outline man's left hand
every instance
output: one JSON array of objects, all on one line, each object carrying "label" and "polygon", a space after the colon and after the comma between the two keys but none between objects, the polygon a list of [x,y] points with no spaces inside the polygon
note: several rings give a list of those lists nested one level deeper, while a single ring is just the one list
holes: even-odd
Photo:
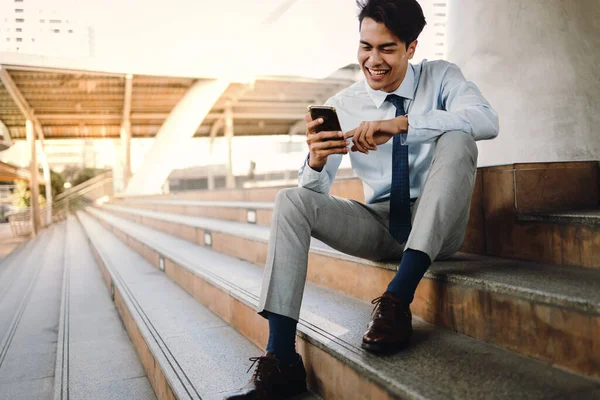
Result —
[{"label": "man's left hand", "polygon": [[408,132],[408,118],[405,116],[400,116],[390,120],[376,121],[364,121],[355,129],[347,132],[344,136],[344,139],[353,138],[353,145],[350,151],[359,151],[367,155],[369,151],[375,151],[378,145],[388,142],[395,134]]}]

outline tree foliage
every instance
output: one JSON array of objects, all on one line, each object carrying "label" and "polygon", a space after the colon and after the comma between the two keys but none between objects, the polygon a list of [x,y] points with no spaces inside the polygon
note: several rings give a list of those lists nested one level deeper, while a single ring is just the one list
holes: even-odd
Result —
[{"label": "tree foliage", "polygon": [[[23,209],[31,206],[31,191],[28,183],[24,181],[17,181],[12,196],[12,204],[17,207]],[[38,198],[40,206],[45,205],[45,197],[40,194]]]}]

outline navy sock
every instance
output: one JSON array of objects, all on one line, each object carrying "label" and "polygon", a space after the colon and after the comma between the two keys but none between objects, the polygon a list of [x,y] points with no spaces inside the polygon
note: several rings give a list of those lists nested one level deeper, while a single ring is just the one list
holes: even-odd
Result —
[{"label": "navy sock", "polygon": [[280,360],[283,365],[292,365],[298,360],[298,356],[296,352],[296,331],[297,321],[291,318],[281,315],[268,312],[269,330],[269,337],[266,351],[273,353]]},{"label": "navy sock", "polygon": [[403,301],[408,305],[412,302],[418,284],[431,264],[431,260],[429,259],[428,255],[423,252],[411,249],[407,249],[403,254],[399,268],[395,276],[388,286],[387,291],[391,292]]}]

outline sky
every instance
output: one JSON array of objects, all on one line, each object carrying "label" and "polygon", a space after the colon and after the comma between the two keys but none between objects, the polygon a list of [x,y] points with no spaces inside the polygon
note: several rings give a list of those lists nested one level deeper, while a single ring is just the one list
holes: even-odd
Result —
[{"label": "sky", "polygon": [[168,68],[179,69],[179,63],[186,63],[189,67],[217,74],[233,75],[239,71],[241,66],[262,75],[269,74],[298,75],[324,77],[339,67],[355,61],[358,28],[354,2],[347,0],[296,0],[281,17],[271,24],[265,22],[286,0],[242,0],[212,1],[172,0],[168,2],[151,2],[139,0],[105,0],[90,2],[77,2],[75,6],[80,16],[94,27],[94,52],[99,58],[103,56],[133,58],[145,62],[164,64]]},{"label": "sky", "polygon": [[[356,47],[358,40],[358,26],[354,0],[229,0],[225,1],[191,0],[148,1],[140,0],[103,0],[85,1],[63,0],[26,0],[24,4],[26,13],[30,9],[43,9],[59,18],[91,26],[91,59],[86,60],[97,69],[119,72],[172,74],[199,77],[235,77],[256,74],[299,75],[311,77],[324,77],[341,67],[355,61]],[[14,0],[0,0],[0,10],[12,11]],[[72,65],[80,65],[81,60],[71,60]]]}]

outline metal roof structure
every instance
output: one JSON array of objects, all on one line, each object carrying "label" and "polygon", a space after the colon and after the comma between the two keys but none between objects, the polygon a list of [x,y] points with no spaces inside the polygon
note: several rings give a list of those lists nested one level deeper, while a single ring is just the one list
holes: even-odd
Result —
[{"label": "metal roof structure", "polygon": [[[31,177],[30,171],[26,168],[22,168],[8,163],[0,162],[0,182],[8,181],[9,182],[19,180],[29,182]],[[39,182],[44,182],[44,178],[42,174],[38,174],[38,178]]]},{"label": "metal roof structure", "polygon": [[[154,137],[169,114],[197,78],[133,75],[131,79],[126,79],[126,74],[120,74],[25,66],[1,65],[0,70],[4,74],[0,86],[0,119],[7,127],[13,140],[22,140],[26,139],[25,122],[28,114],[35,116],[35,124],[40,123],[44,139],[86,139],[119,138],[124,112],[130,110],[132,138]],[[262,76],[251,83],[231,83],[196,131],[195,137],[222,135],[224,106],[230,100],[233,105],[234,130],[235,136],[289,134],[303,132],[302,118],[309,104],[322,104],[326,99],[355,82],[349,79],[311,79],[291,77],[266,77]],[[132,88],[126,87],[129,80]]]}]

